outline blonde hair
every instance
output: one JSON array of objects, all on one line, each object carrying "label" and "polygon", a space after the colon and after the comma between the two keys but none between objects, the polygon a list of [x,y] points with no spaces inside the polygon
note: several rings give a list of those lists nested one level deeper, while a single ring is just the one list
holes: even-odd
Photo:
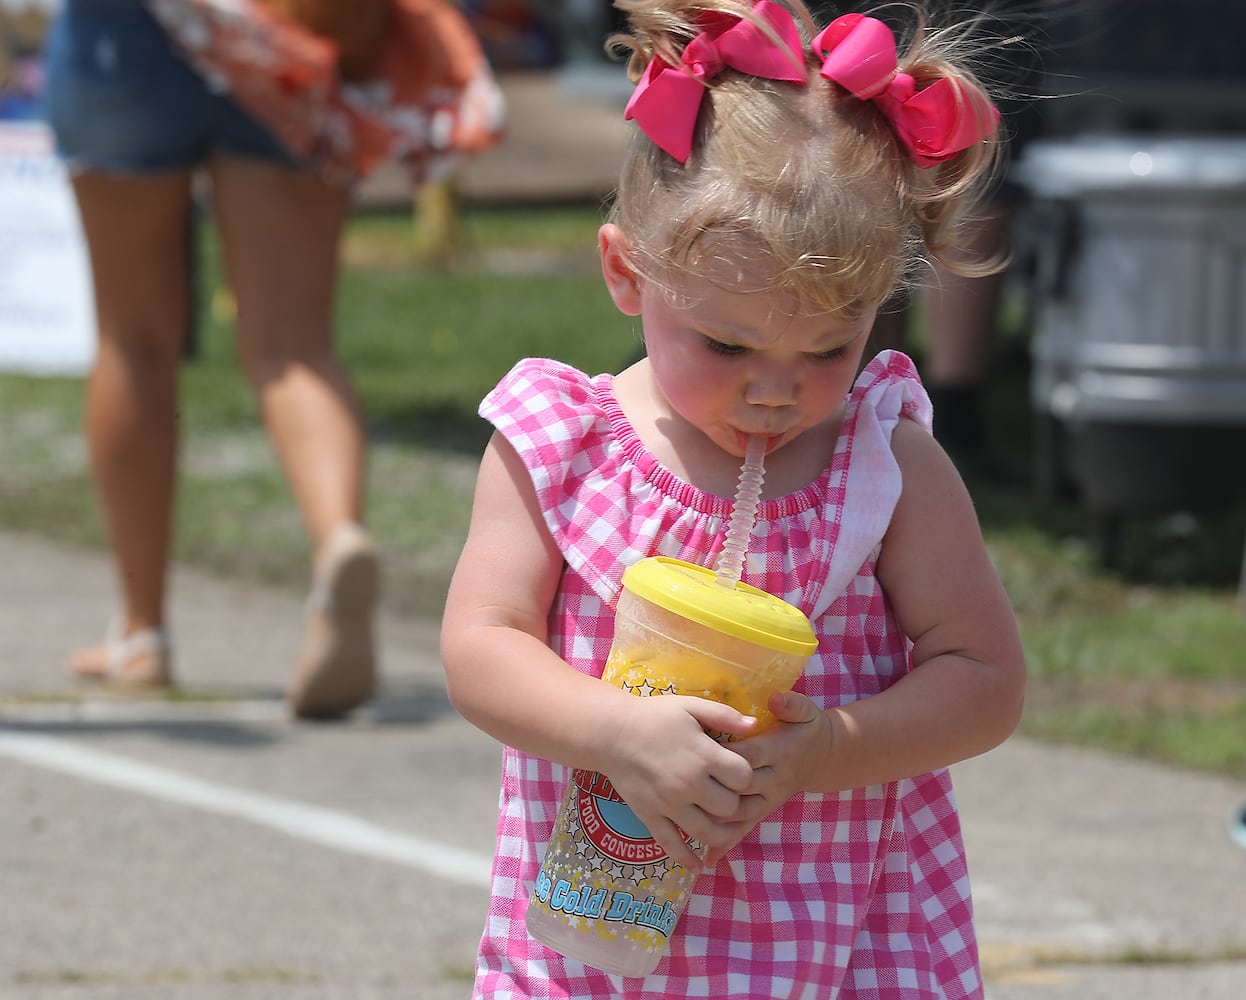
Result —
[{"label": "blonde hair", "polygon": [[[910,280],[925,254],[963,274],[984,274],[998,269],[999,261],[974,262],[958,256],[957,226],[991,174],[998,152],[993,136],[934,168],[919,168],[878,109],[822,77],[809,44],[817,29],[802,0],[786,0],[800,31],[806,59],[805,86],[759,78],[728,69],[708,82],[688,162],[679,163],[637,130],[624,161],[611,216],[632,243],[635,264],[643,275],[671,289],[682,271],[729,281],[739,290],[782,289],[819,308],[851,320],[874,307]],[[750,3],[739,0],[614,0],[630,20],[630,31],[611,36],[609,48],[630,51],[628,73],[635,82],[655,53],[675,65],[684,46],[699,33],[698,19],[707,12],[725,12],[757,22]],[[913,75],[918,86],[946,77],[961,85],[981,86],[963,64],[964,32],[929,29],[919,6],[905,3],[914,25],[899,41],[899,70]]]}]

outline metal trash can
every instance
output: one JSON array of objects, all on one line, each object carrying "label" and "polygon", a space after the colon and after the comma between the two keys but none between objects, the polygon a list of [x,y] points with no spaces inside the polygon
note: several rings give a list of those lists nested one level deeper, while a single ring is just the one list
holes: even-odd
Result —
[{"label": "metal trash can", "polygon": [[1035,455],[1037,483],[1046,495],[1075,492],[1087,508],[1103,517],[1174,512],[1222,512],[1246,496],[1246,138],[1087,135],[1031,143],[1015,169],[1029,195],[1034,282],[1031,398],[1036,417]]}]

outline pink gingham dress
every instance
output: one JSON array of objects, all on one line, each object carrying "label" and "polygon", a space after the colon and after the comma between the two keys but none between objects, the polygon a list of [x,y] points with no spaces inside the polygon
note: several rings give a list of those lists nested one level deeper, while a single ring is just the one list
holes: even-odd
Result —
[{"label": "pink gingham dress", "polygon": [[[966,862],[947,770],[835,794],[801,794],[774,812],[699,881],[661,962],[650,977],[626,980],[562,957],[527,936],[523,918],[568,776],[565,768],[507,747],[504,760],[491,904],[478,958],[474,997],[492,1000],[543,998],[658,1000],[673,997],[832,1000],[958,1000],[983,996]],[[481,411],[518,451],[530,473],[548,526],[568,564],[550,618],[551,646],[580,671],[600,676],[612,639],[612,613],[624,568],[644,556],[663,555],[711,565],[722,544],[732,500],[706,494],[663,468],[646,449],[614,400],[611,375],[590,377],[559,362],[532,359],[518,363],[481,405]],[[800,607],[812,619],[821,642],[796,688],[825,708],[881,692],[909,669],[909,649],[874,573],[880,546],[901,488],[900,473],[890,449],[890,432],[902,416],[929,428],[930,404],[908,357],[885,351],[868,365],[851,392],[832,462],[818,480],[794,494],[762,503],[743,579]]]}]

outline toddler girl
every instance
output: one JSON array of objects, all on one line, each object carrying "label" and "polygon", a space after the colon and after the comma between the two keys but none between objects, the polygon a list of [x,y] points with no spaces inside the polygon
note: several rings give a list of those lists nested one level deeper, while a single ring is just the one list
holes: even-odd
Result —
[{"label": "toddler girl", "polygon": [[[612,215],[598,236],[605,284],[620,311],[641,318],[647,357],[618,375],[589,376],[552,360],[522,360],[481,405],[496,431],[482,461],[469,536],[449,592],[442,636],[451,699],[464,716],[506,744],[492,900],[478,960],[475,997],[949,998],[982,997],[966,865],[947,765],[990,749],[1011,734],[1020,713],[1025,668],[1011,607],[987,555],[969,498],[951,463],[929,435],[931,408],[908,358],[885,352],[859,371],[874,313],[923,253],[955,264],[955,220],[992,163],[997,114],[954,54],[954,38],[920,28],[897,64],[895,35],[880,21],[848,13],[817,31],[804,8],[726,0],[618,0],[631,19],[631,67],[638,84],[626,114],[637,123]],[[820,642],[795,690],[771,699],[779,726],[750,737],[755,720],[709,700],[678,696],[639,698],[601,682],[623,568],[653,554],[712,566],[722,545],[742,457],[750,435],[766,438],[766,488],[743,579],[801,608],[813,621]],[[557,955],[525,934],[525,910],[571,767],[604,773],[673,861],[702,873],[656,973],[627,981]],[[708,845],[703,862],[685,838]],[[736,737],[724,745],[705,730]]]}]

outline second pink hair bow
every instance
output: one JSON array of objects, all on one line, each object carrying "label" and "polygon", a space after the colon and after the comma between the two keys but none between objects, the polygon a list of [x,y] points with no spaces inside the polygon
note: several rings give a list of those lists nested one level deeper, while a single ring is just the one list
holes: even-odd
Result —
[{"label": "second pink hair bow", "polygon": [[918,91],[912,75],[898,72],[895,35],[882,21],[854,12],[835,19],[813,40],[813,53],[824,60],[820,75],[844,87],[858,98],[873,101],[891,123],[897,135],[921,168],[931,167],[945,161],[989,136],[999,123],[999,113],[984,93],[972,86],[960,85],[945,77]]},{"label": "second pink hair bow", "polygon": [[731,15],[709,14],[701,21],[705,29],[688,43],[681,55],[680,64],[675,67],[656,55],[650,60],[627,105],[624,118],[635,121],[651,140],[682,163],[689,157],[706,82],[728,67],[748,74],[775,80],[804,83],[806,78],[801,41],[790,12],[769,0],[759,0],[753,12],[770,25],[784,44],[780,47],[754,23]]}]

